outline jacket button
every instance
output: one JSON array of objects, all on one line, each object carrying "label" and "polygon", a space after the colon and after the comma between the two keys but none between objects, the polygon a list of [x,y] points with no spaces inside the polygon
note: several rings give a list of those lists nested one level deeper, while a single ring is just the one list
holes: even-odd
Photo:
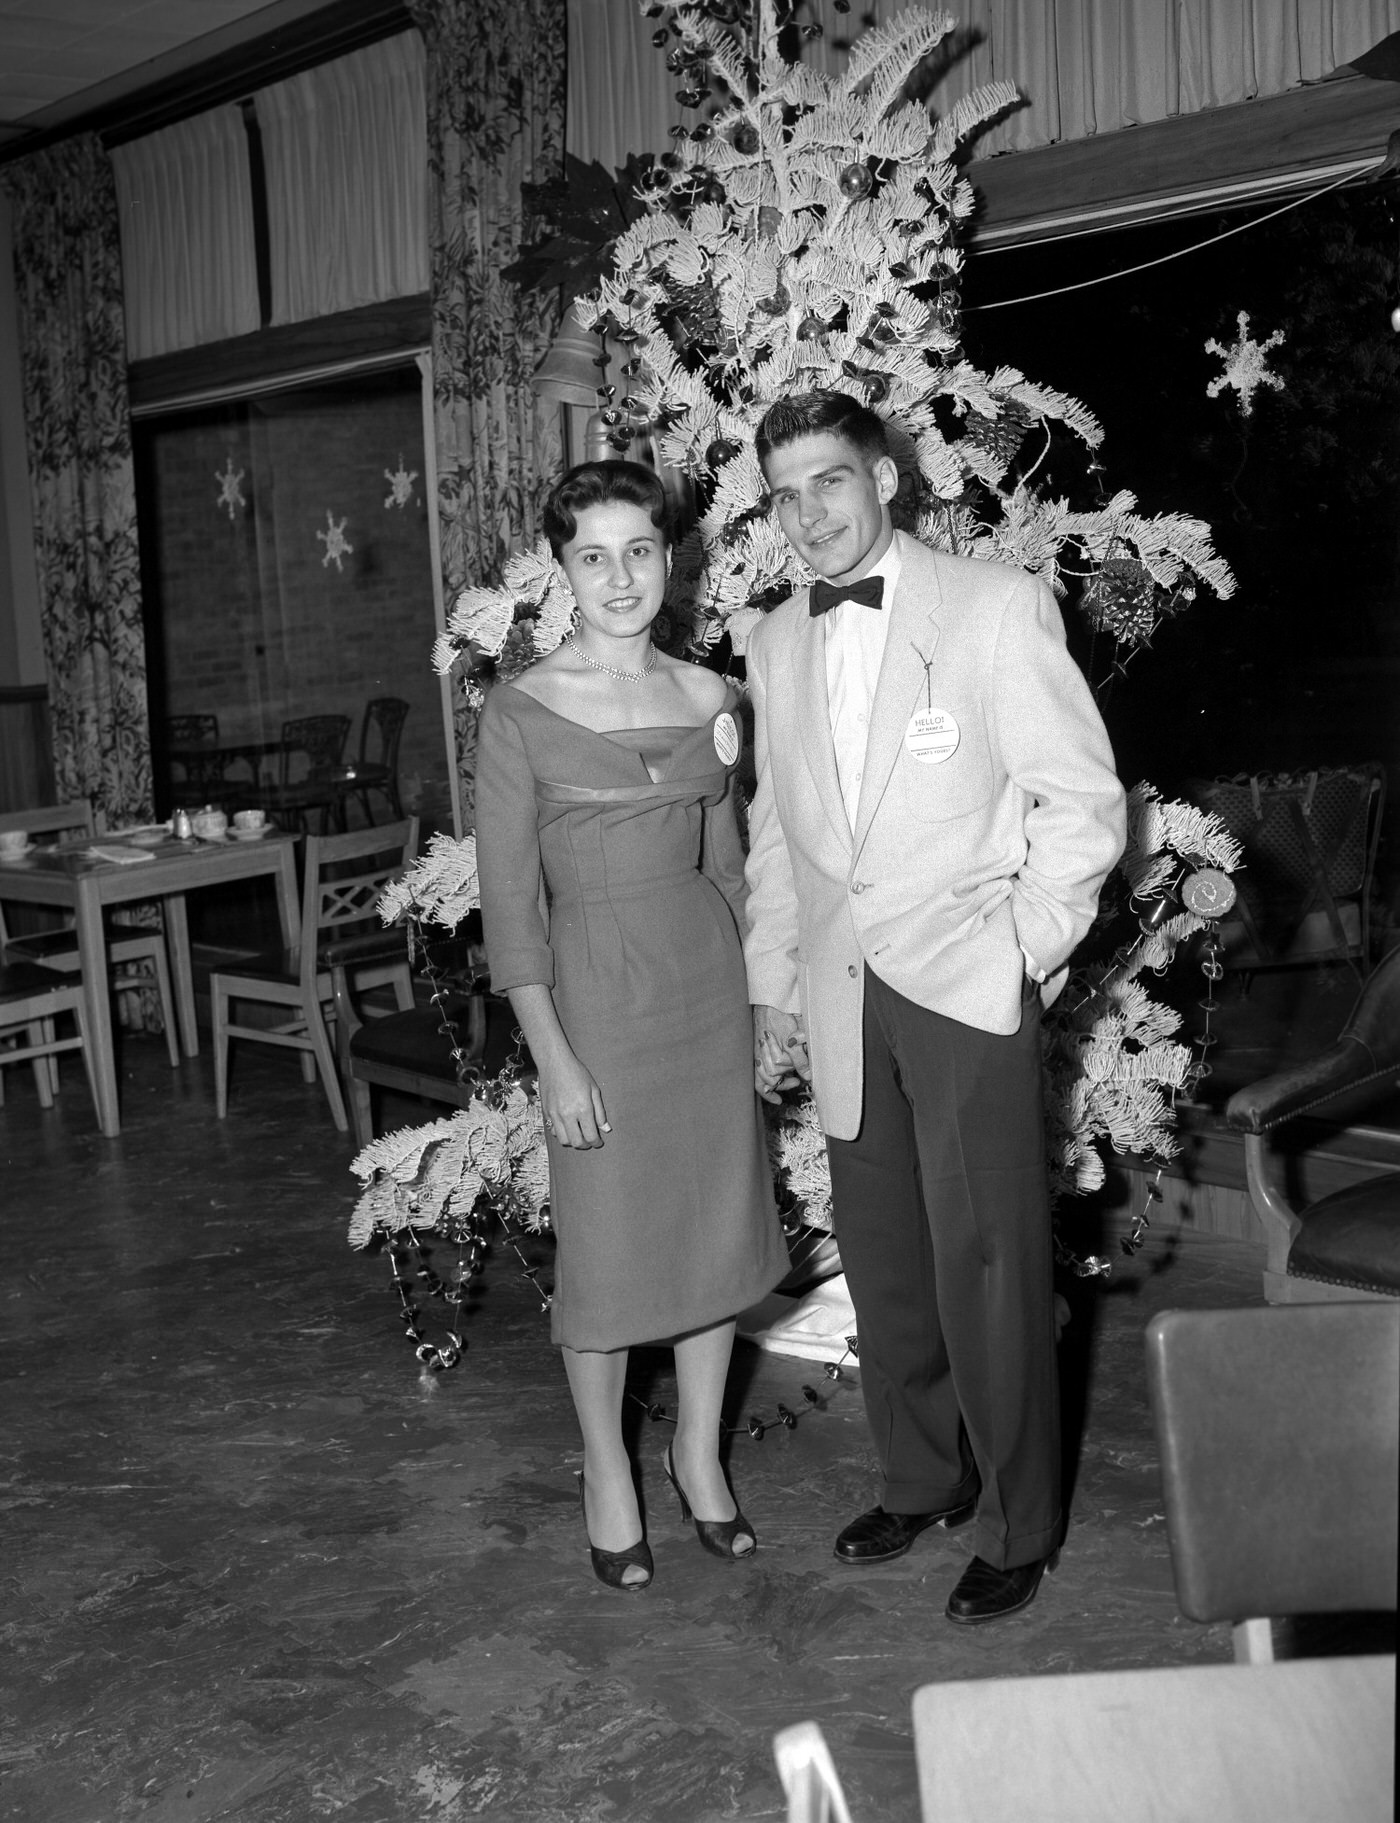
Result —
[{"label": "jacket button", "polygon": [[854,895],[860,895],[866,888],[866,883],[857,881],[852,883],[851,890]]},{"label": "jacket button", "polygon": [[856,965],[848,965],[848,975],[852,978],[856,978],[858,971]]}]

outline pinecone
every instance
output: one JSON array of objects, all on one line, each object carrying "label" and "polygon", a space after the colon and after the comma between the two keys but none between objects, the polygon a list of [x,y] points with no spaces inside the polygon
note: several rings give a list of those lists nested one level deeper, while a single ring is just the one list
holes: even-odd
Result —
[{"label": "pinecone", "polygon": [[1004,404],[1000,416],[995,419],[988,419],[969,411],[964,426],[964,440],[979,449],[987,451],[997,459],[1004,468],[1011,465],[1034,419],[1022,407],[1010,402]]}]

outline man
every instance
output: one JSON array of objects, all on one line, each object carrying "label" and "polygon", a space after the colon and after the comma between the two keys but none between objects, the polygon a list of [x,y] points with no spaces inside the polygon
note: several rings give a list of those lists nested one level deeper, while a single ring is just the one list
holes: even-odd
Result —
[{"label": "man", "polygon": [[1069,954],[1092,921],[1101,884],[1124,844],[1124,798],[1101,719],[1066,647],[1061,616],[1049,589],[1018,569],[934,552],[891,526],[898,476],[879,417],[846,395],[825,391],[774,404],[755,441],[780,526],[819,580],[778,607],[751,633],[746,658],[756,720],[757,789],[750,820],[748,967],[758,1085],[767,1096],[809,1072],[828,1145],[837,1237],[859,1326],[862,1390],[882,1469],[881,1503],[839,1533],[836,1557],[859,1565],[900,1556],[924,1528],[975,1522],[975,1555],[949,1598],[948,1618],[963,1624],[991,1621],[1028,1605],[1060,1541],[1058,1402],[1039,1046],[1040,993],[1058,990]]}]

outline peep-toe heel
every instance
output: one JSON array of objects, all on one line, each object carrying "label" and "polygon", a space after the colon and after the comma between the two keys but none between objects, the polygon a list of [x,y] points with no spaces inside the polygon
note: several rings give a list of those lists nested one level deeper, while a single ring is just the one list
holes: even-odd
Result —
[{"label": "peep-toe heel", "polygon": [[[729,1521],[710,1521],[694,1516],[691,1504],[675,1473],[672,1451],[669,1445],[661,1458],[663,1470],[679,1501],[683,1521],[692,1522],[701,1546],[710,1554],[731,1562],[754,1555],[757,1542],[755,1533],[736,1504],[736,1515]],[[741,1536],[747,1536],[753,1541],[746,1550],[734,1551],[734,1541]]]},{"label": "peep-toe heel", "polygon": [[[654,1563],[650,1548],[643,1535],[633,1546],[616,1552],[603,1549],[594,1545],[590,1536],[588,1542],[593,1571],[598,1580],[607,1586],[625,1592],[639,1592],[650,1585],[654,1574]],[[586,1491],[583,1471],[577,1471],[580,1501],[587,1537]],[[646,1571],[645,1579],[624,1581],[624,1572],[630,1567],[640,1567]]]}]

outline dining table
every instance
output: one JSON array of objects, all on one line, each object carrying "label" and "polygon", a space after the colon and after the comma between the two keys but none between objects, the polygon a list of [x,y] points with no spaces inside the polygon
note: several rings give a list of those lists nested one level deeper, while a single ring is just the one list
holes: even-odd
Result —
[{"label": "dining table", "polygon": [[[278,759],[286,745],[278,739],[268,740],[190,742],[170,747],[166,754],[167,761],[182,767],[184,778],[171,781],[179,802],[179,792],[218,796],[221,791],[245,789],[259,782],[265,762]],[[241,764],[250,768],[247,780],[230,780],[227,775],[231,768]]]},{"label": "dining table", "polygon": [[120,1112],[104,913],[108,907],[154,900],[162,905],[182,1051],[193,1058],[199,1049],[186,901],[189,892],[260,876],[273,877],[283,945],[290,948],[297,942],[300,926],[295,858],[298,835],[270,828],[261,839],[182,840],[145,834],[141,843],[115,835],[32,847],[19,857],[0,857],[0,900],[59,907],[73,912],[81,968],[98,1120],[103,1134],[114,1138],[120,1131]]}]

